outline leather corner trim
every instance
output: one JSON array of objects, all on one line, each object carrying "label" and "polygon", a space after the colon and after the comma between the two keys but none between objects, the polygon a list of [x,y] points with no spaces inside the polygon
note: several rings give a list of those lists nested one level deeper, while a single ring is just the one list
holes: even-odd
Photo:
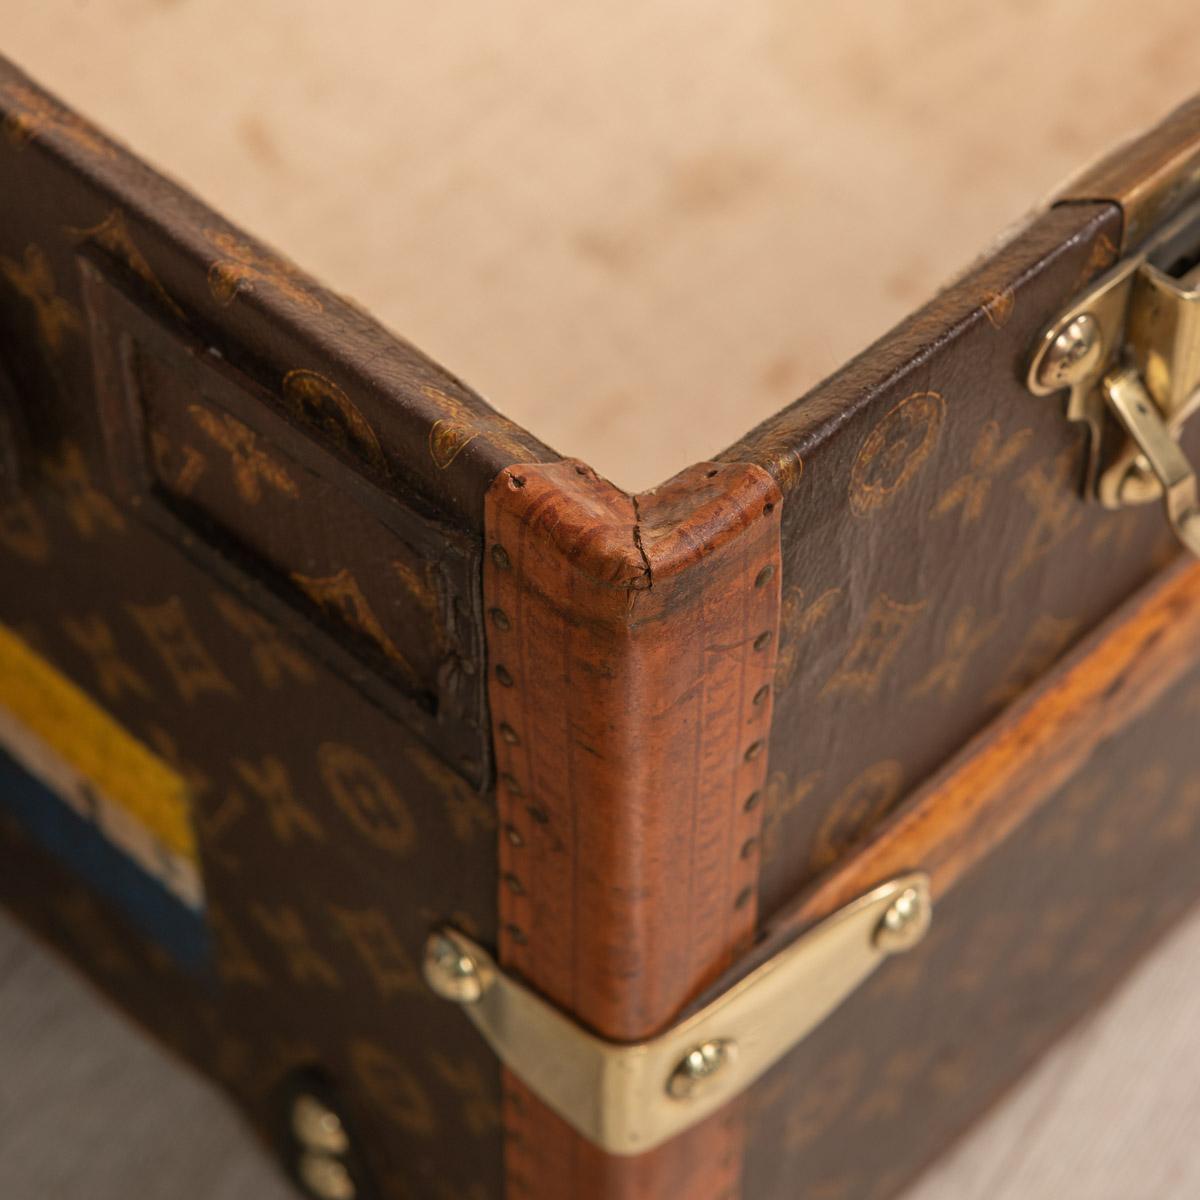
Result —
[{"label": "leather corner trim", "polygon": [[[765,470],[748,464],[700,463],[661,487],[633,498],[570,460],[502,470],[485,497],[484,602],[499,822],[499,961],[563,1009],[611,1040],[638,1040],[658,1032],[752,943],[756,921],[759,842],[780,606],[780,490]],[[510,1196],[554,1196],[550,1156],[527,1152],[530,1139],[591,1165],[574,1195],[602,1195],[589,1180],[621,1172],[623,1196],[654,1195],[647,1181],[680,1155],[672,1143],[623,1167],[592,1162],[597,1152],[565,1138],[533,1098],[509,1080],[506,1091]],[[705,1124],[708,1152],[720,1144],[723,1168],[708,1173],[727,1195],[737,1188],[736,1116]],[[700,1199],[718,1194],[689,1169],[697,1189],[671,1192]]]}]

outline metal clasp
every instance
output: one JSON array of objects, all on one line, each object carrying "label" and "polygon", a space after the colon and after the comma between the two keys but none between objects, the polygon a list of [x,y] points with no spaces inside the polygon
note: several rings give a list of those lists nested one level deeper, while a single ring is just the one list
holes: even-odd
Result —
[{"label": "metal clasp", "polygon": [[1200,504],[1195,473],[1176,443],[1187,420],[1200,404],[1200,204],[1193,204],[1152,235],[1142,246],[1099,279],[1043,332],[1032,359],[1026,384],[1035,395],[1049,395],[1069,387],[1067,418],[1087,424],[1090,443],[1085,491],[1111,509],[1163,499],[1169,521],[1183,545],[1200,557]]},{"label": "metal clasp", "polygon": [[425,978],[438,995],[459,1004],[499,1057],[543,1102],[589,1140],[615,1156],[645,1153],[694,1125],[742,1092],[831,1014],[889,956],[916,946],[928,928],[932,910],[928,877],[918,873],[890,880],[813,927],[696,1013],[652,1040],[631,1044],[609,1042],[593,1034],[500,969],[484,949],[456,930],[442,930],[430,936],[425,955]]}]

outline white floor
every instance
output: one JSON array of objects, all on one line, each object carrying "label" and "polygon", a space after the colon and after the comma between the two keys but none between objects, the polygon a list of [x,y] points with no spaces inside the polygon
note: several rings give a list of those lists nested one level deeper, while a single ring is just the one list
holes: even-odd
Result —
[{"label": "white floor", "polygon": [[0,919],[0,1196],[5,1200],[294,1200],[295,1193],[244,1130],[237,1116],[208,1086],[133,1028],[72,972],[5,916]]}]

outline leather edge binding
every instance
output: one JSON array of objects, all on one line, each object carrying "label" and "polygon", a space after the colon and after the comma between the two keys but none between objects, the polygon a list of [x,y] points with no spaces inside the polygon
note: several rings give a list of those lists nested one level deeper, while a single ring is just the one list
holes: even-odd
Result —
[{"label": "leather edge binding", "polygon": [[[765,470],[746,464],[700,463],[657,489],[630,497],[577,461],[516,466],[500,473],[485,498],[484,603],[488,650],[488,687],[497,769],[500,875],[498,961],[593,1030],[612,1040],[638,1040],[668,1027],[686,1004],[751,946],[756,923],[758,851],[780,601],[780,491]],[[632,1159],[607,1156],[570,1130],[512,1077],[505,1077],[506,1176],[509,1197],[650,1198],[668,1194],[693,1200],[726,1200],[739,1192],[742,1107],[736,1103],[655,1151]]]},{"label": "leather edge binding", "polygon": [[1106,202],[1116,203],[1124,213],[1120,251],[1139,244],[1150,231],[1200,190],[1200,95],[1183,103],[1148,131],[1120,144],[1078,175],[1055,197],[1054,204]]}]

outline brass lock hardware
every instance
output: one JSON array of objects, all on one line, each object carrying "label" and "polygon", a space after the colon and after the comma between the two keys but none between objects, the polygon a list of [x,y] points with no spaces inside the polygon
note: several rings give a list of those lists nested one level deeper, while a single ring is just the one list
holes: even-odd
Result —
[{"label": "brass lock hardware", "polygon": [[1195,473],[1177,443],[1185,423],[1200,404],[1200,202],[1185,209],[1099,279],[1046,329],[1035,348],[1026,383],[1035,395],[1050,395],[1069,387],[1067,418],[1084,423],[1090,432],[1085,492],[1111,510],[1162,498],[1170,524],[1185,547],[1200,557],[1200,501]]},{"label": "brass lock hardware", "polygon": [[644,1153],[691,1127],[741,1093],[821,1023],[868,978],[886,958],[914,947],[928,930],[932,912],[928,877],[918,872],[888,881],[817,924],[694,1014],[653,1039],[633,1044],[609,1042],[595,1035],[500,969],[484,949],[455,929],[432,933],[426,948],[425,979],[439,996],[459,1004],[499,1057],[541,1100],[590,1141],[616,1156]]}]

